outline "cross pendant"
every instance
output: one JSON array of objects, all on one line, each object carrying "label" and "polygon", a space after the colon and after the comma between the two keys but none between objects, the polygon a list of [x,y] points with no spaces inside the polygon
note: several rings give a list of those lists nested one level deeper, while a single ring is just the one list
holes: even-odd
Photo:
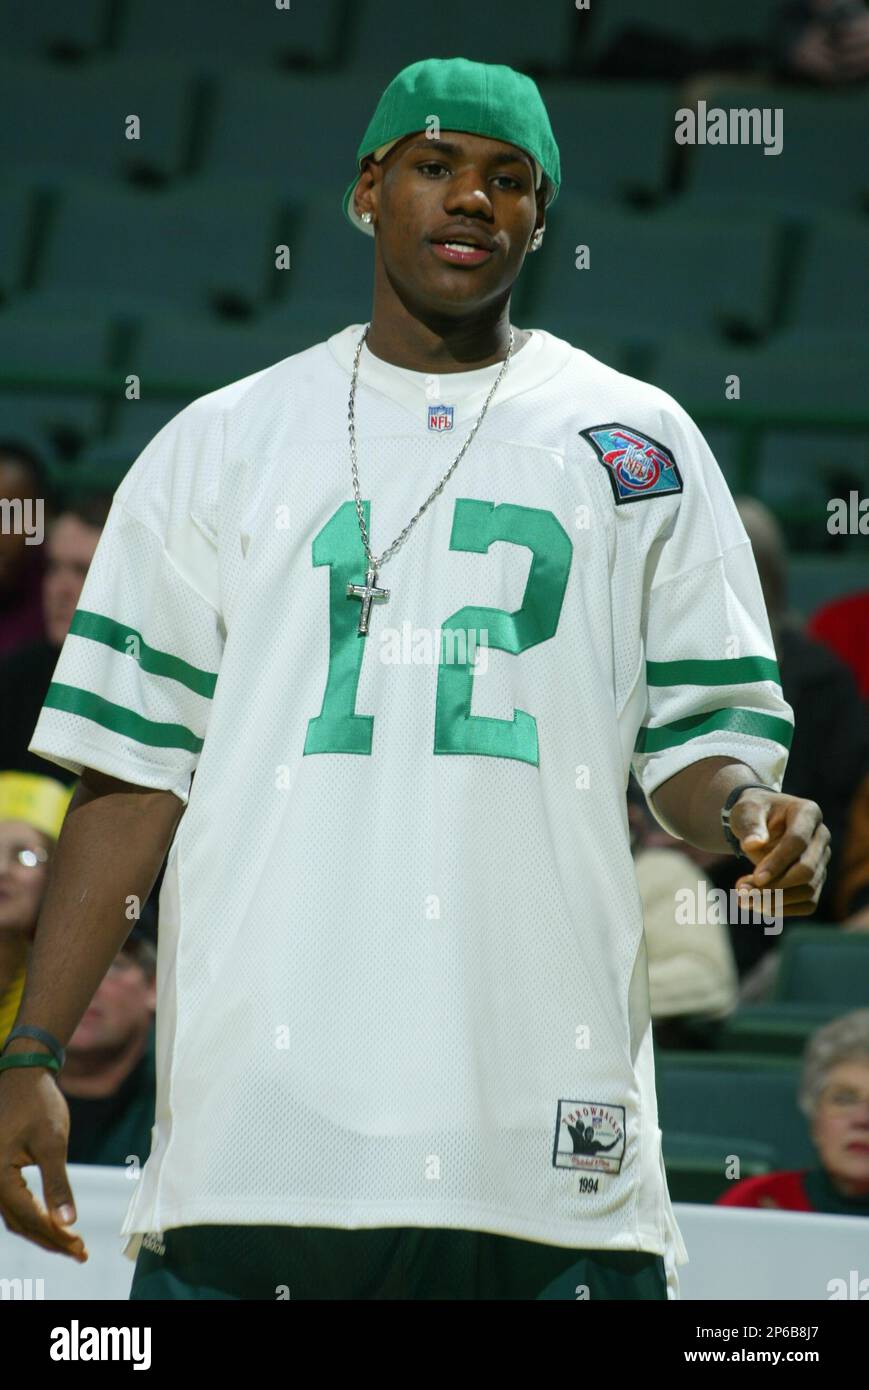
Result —
[{"label": "cross pendant", "polygon": [[358,635],[367,635],[368,631],[370,610],[372,601],[388,599],[390,590],[376,587],[376,572],[374,568],[368,567],[366,575],[365,585],[347,584],[347,596],[362,599],[362,604],[358,628]]}]

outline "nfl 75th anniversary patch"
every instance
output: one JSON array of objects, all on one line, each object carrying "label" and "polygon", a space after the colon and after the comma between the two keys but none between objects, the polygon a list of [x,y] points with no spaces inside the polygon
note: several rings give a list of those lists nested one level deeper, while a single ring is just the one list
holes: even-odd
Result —
[{"label": "nfl 75th anniversary patch", "polygon": [[617,423],[610,423],[578,431],[593,447],[602,466],[606,469],[617,505],[653,497],[683,492],[682,479],[672,453],[667,447],[633,429]]},{"label": "nfl 75th anniversary patch", "polygon": [[625,1107],[590,1101],[559,1100],[552,1166],[584,1171],[598,1171],[610,1174],[619,1174],[625,1150]]}]

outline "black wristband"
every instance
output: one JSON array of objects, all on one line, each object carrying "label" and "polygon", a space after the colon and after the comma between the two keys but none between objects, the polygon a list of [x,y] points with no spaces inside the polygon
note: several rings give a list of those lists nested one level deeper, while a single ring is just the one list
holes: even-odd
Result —
[{"label": "black wristband", "polygon": [[762,789],[774,793],[775,789],[763,784],[754,784],[750,783],[737,786],[729,793],[721,809],[721,817],[723,832],[734,853],[738,857],[745,857],[739,843],[730,826],[730,811],[744,791],[751,788]]},{"label": "black wristband", "polygon": [[28,1037],[40,1041],[47,1046],[55,1059],[59,1068],[63,1067],[65,1059],[65,1050],[57,1039],[46,1030],[34,1025],[20,1025],[12,1029],[3,1045],[4,1049],[15,1037]]}]

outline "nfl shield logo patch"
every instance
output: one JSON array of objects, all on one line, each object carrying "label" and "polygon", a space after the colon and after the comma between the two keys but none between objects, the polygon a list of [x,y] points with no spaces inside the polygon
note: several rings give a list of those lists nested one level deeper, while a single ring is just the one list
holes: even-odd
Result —
[{"label": "nfl shield logo patch", "polygon": [[578,431],[593,447],[601,464],[606,470],[614,494],[615,502],[619,505],[649,497],[683,492],[682,479],[671,451],[665,446],[631,428],[616,423],[612,423]]},{"label": "nfl shield logo patch", "polygon": [[454,407],[443,404],[428,406],[428,429],[438,431],[449,430],[453,428]]}]

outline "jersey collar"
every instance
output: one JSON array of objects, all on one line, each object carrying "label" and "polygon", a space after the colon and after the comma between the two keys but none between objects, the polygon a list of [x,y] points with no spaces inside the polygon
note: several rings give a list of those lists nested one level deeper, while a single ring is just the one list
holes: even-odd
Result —
[{"label": "jersey collar", "polygon": [[[426,428],[428,420],[428,406],[442,404],[453,407],[455,421],[475,420],[503,363],[466,372],[441,374],[437,399],[430,394],[431,375],[395,366],[372,354],[366,344],[361,352],[357,393],[364,389],[375,391],[407,410]],[[571,345],[536,328],[526,343],[513,357],[490,406],[490,410],[514,396],[541,384],[568,360]],[[364,325],[354,323],[327,339],[328,350],[349,380],[352,375],[353,359]]]}]

